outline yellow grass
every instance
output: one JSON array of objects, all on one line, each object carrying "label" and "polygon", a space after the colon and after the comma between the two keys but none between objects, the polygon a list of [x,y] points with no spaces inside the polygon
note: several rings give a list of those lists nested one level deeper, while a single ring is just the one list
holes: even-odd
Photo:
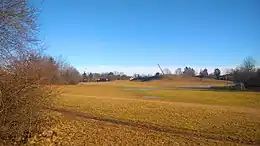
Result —
[{"label": "yellow grass", "polygon": [[[227,84],[231,84],[231,82],[223,81],[219,80],[207,79],[201,79],[194,77],[180,77],[171,76],[167,77],[162,78],[164,79],[159,80],[155,80],[147,82],[138,82],[122,81],[104,82],[99,83],[99,85],[107,85],[107,84],[116,86],[125,87],[172,87],[190,85],[207,85],[222,86]],[[83,84],[92,85],[96,85],[96,83],[80,83]]]},{"label": "yellow grass", "polygon": [[[154,84],[153,82],[141,83],[122,81],[117,82],[103,83],[85,83],[80,85],[70,86],[65,86],[63,95],[54,110],[49,110],[54,117],[59,120],[59,124],[53,126],[58,135],[54,141],[62,145],[137,145],[199,145],[230,145],[253,144],[260,144],[260,108],[259,93],[253,92],[231,92],[209,91],[179,90],[181,89],[167,90],[146,91],[130,90],[123,90],[128,87],[166,87],[158,83]],[[157,99],[146,99],[142,97],[146,95],[161,96]],[[46,140],[42,144],[49,144]]]}]

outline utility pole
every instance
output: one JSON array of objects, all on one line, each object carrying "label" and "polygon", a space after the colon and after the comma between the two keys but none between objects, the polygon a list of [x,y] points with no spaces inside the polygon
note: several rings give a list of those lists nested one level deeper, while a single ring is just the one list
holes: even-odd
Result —
[{"label": "utility pole", "polygon": [[164,76],[164,73],[159,64],[158,65],[158,66]]}]

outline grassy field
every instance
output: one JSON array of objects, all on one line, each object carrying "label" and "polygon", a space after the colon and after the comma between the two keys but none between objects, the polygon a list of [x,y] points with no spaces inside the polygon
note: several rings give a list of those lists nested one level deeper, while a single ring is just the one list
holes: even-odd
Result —
[{"label": "grassy field", "polygon": [[[140,83],[141,82],[117,81],[113,82],[99,83],[84,83],[79,85],[69,86],[64,86],[62,95],[55,107],[47,110],[59,123],[53,126],[53,130],[58,134],[53,138],[41,142],[47,146],[51,143],[63,145],[260,145],[260,93],[254,92],[237,92],[186,90],[182,89],[160,90],[139,90],[140,88],[149,87],[155,87],[160,88],[174,86],[179,82],[170,82],[160,81]],[[211,81],[204,81],[203,84],[215,84]],[[144,98],[144,96],[156,96],[159,98]],[[202,84],[197,81],[193,81],[192,84]],[[216,85],[222,84],[217,81]],[[183,85],[187,82],[182,82]],[[132,90],[125,90],[130,88]]]}]

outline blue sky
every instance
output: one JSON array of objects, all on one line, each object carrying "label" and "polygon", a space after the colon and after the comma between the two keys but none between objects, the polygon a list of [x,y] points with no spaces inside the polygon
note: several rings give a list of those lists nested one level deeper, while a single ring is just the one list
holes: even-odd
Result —
[{"label": "blue sky", "polygon": [[31,0],[35,6],[39,7],[41,12],[39,16],[40,30],[40,37],[48,47],[47,53],[56,56],[62,55],[73,65],[81,71],[85,70],[95,72],[112,71],[117,70],[132,74],[133,72],[144,73],[153,73],[158,71],[156,64],[160,64],[165,68],[167,67],[173,70],[178,67],[192,66],[198,70],[205,67],[212,69],[215,67],[224,68],[234,67],[242,62],[245,57],[250,56],[254,57],[259,64],[260,60],[260,0],[44,0],[41,5],[41,0],[36,1]]}]

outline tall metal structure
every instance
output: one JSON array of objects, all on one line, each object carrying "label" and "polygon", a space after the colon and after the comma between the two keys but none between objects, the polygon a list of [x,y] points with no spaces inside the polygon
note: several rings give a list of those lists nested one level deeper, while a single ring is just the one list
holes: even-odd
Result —
[{"label": "tall metal structure", "polygon": [[159,64],[157,64],[163,75],[164,75],[164,73]]}]

